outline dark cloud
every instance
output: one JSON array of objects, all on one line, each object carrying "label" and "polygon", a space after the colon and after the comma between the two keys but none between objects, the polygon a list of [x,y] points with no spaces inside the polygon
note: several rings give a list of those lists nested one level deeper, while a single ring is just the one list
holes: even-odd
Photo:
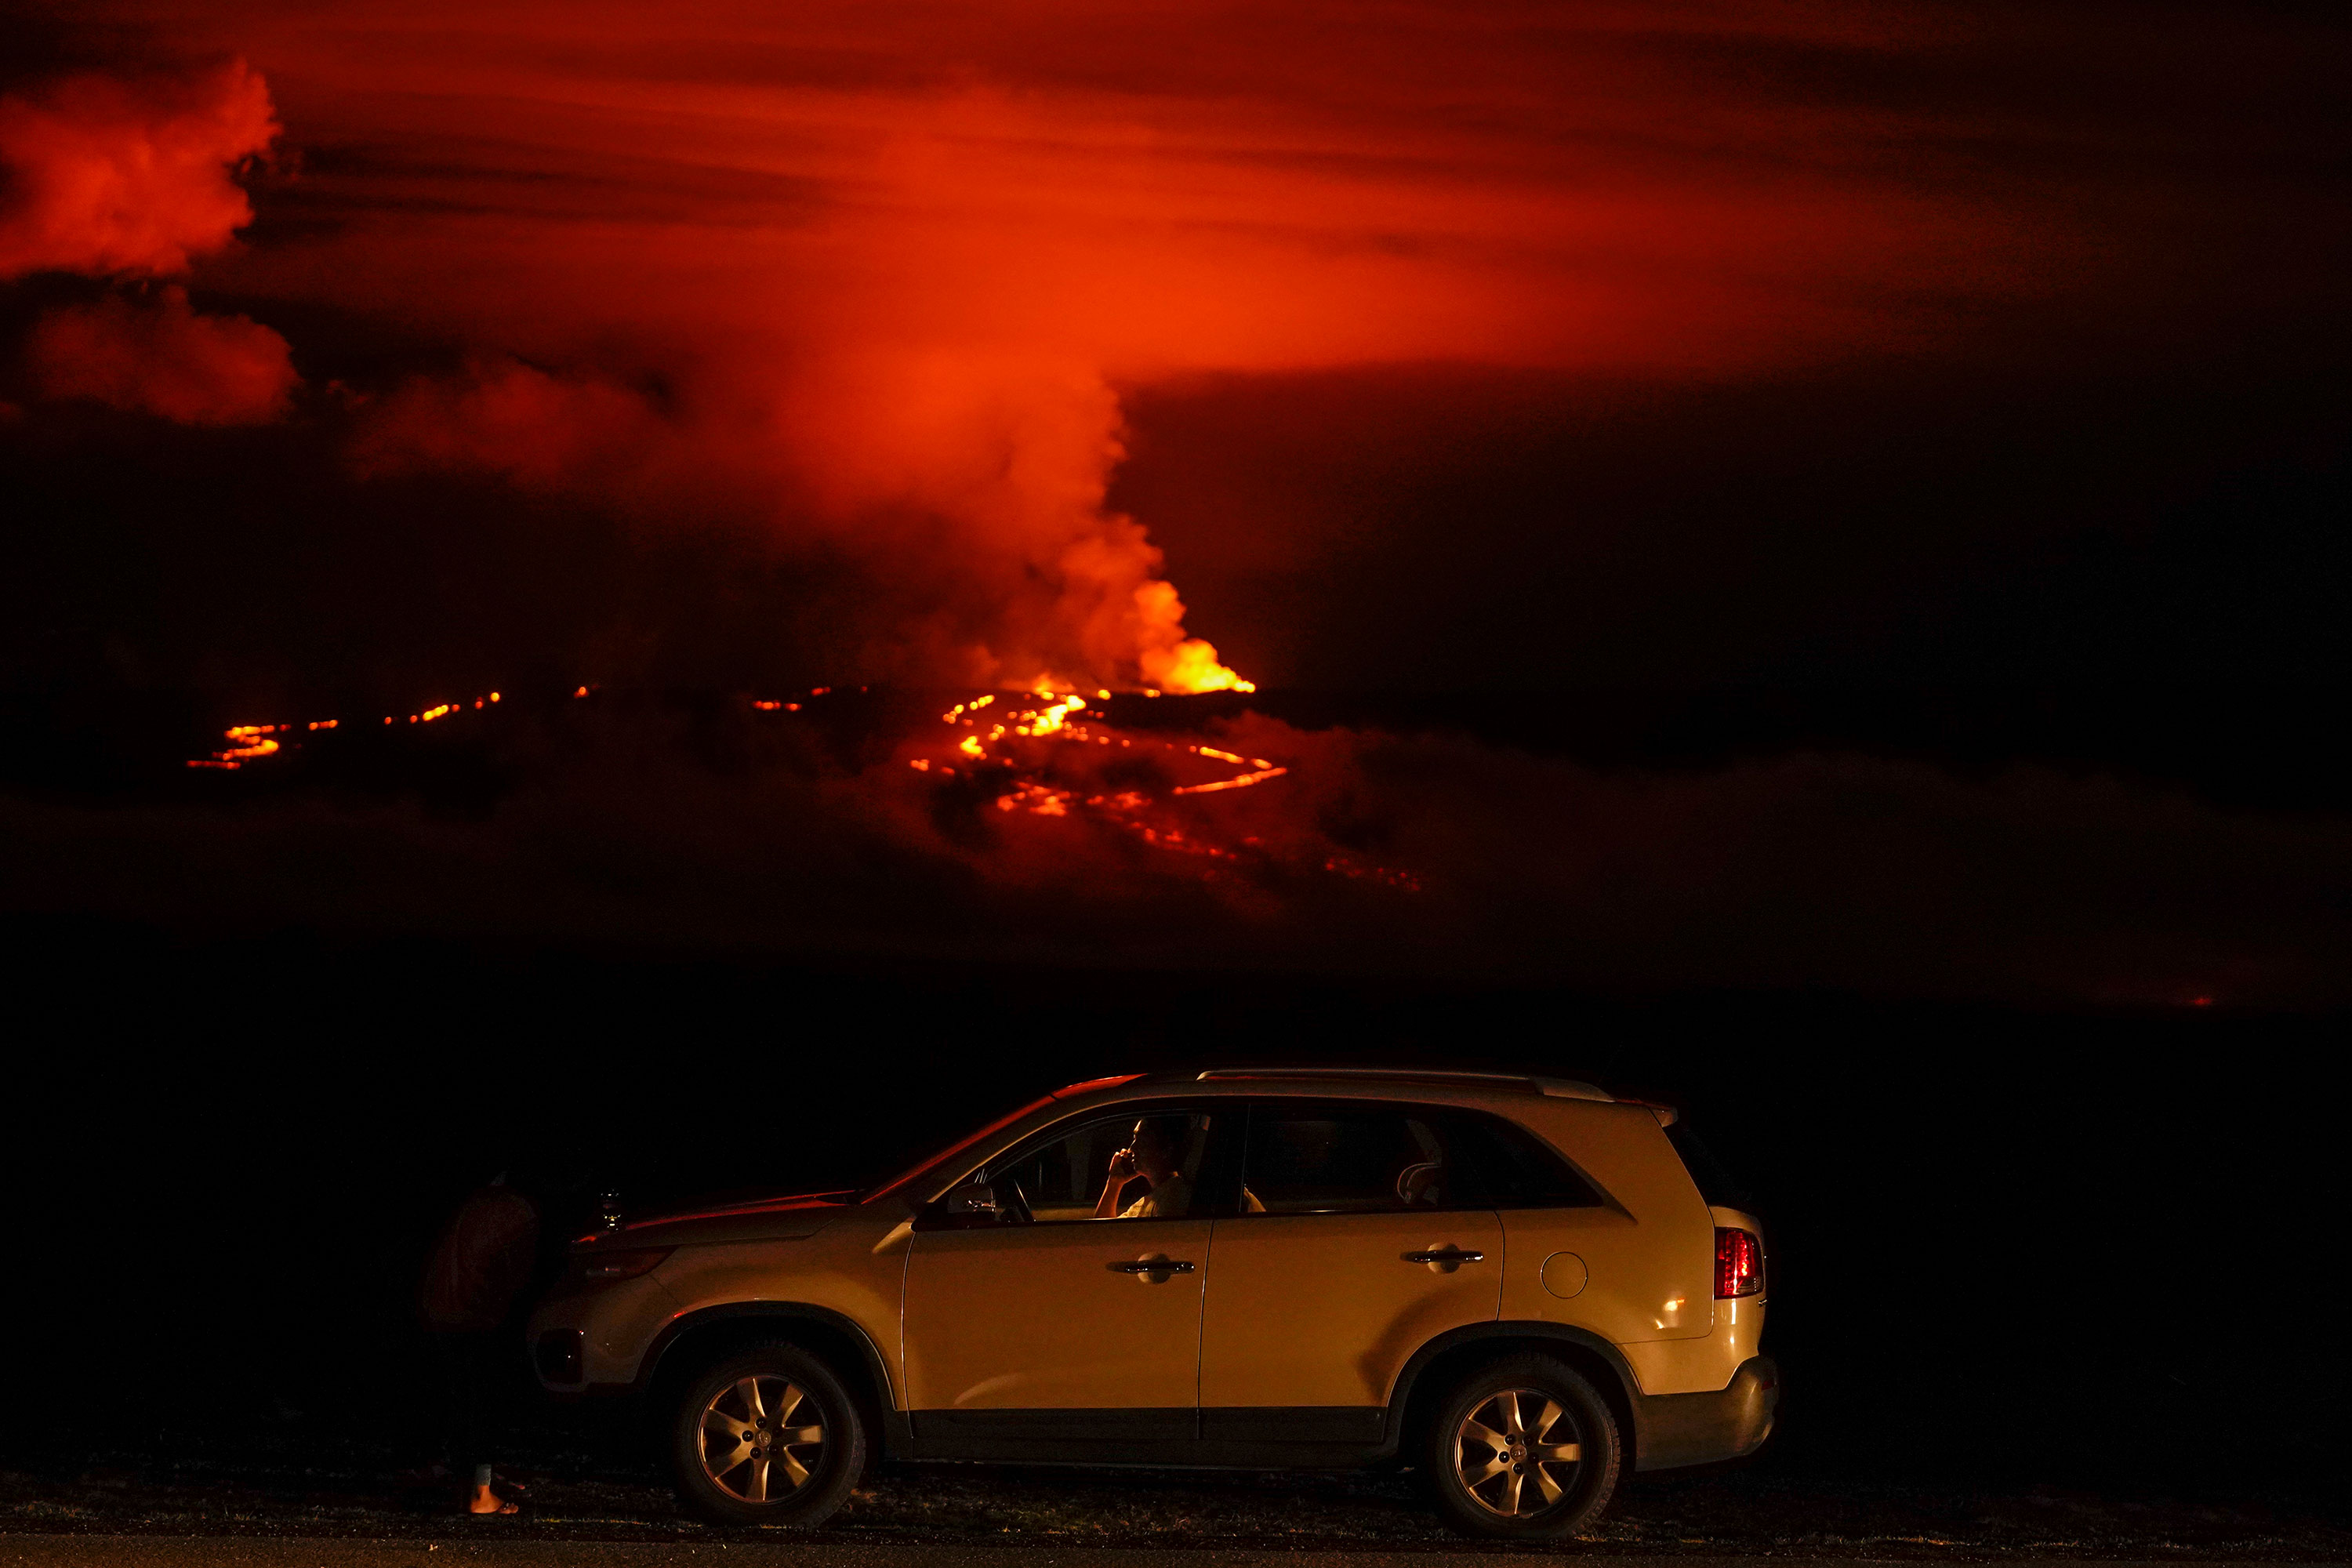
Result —
[{"label": "dark cloud", "polygon": [[33,381],[46,398],[85,398],[124,411],[149,413],[192,426],[263,423],[283,415],[297,380],[288,343],[279,334],[246,318],[201,315],[193,310],[184,289],[165,286],[142,304],[112,296],[91,305],[58,307],[41,317],[27,343]]}]

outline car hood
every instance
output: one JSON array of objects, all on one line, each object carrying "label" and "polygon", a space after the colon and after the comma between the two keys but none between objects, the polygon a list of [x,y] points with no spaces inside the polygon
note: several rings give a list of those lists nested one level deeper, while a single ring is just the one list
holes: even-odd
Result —
[{"label": "car hood", "polygon": [[575,1251],[767,1239],[796,1239],[811,1236],[856,1205],[855,1191],[827,1193],[762,1196],[709,1204],[688,1204],[633,1215],[615,1229],[597,1232],[575,1243]]}]

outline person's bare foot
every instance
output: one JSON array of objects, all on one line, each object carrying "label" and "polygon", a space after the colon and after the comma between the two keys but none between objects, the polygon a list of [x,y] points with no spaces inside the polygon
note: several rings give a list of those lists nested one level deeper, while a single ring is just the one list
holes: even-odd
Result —
[{"label": "person's bare foot", "polygon": [[474,1516],[510,1515],[519,1512],[519,1504],[500,1497],[494,1489],[492,1467],[485,1464],[475,1467],[473,1489],[469,1500],[467,1511]]},{"label": "person's bare foot", "polygon": [[488,1483],[474,1487],[468,1504],[467,1511],[473,1515],[510,1515],[519,1511],[519,1504],[501,1499]]}]

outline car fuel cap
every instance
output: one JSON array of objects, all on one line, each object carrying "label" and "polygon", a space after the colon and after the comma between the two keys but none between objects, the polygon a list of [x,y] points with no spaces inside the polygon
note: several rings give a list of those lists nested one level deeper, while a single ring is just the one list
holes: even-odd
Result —
[{"label": "car fuel cap", "polygon": [[1540,1277],[1546,1290],[1557,1298],[1572,1299],[1586,1287],[1589,1277],[1587,1267],[1582,1258],[1574,1253],[1563,1251],[1551,1254],[1542,1266]]}]

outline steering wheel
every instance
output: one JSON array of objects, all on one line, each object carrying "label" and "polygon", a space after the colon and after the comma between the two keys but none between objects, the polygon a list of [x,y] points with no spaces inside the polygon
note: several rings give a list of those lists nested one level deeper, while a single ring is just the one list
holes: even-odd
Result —
[{"label": "steering wheel", "polygon": [[1016,1179],[1008,1174],[1001,1178],[994,1184],[1003,1210],[1002,1218],[1023,1224],[1034,1223],[1034,1215],[1029,1202]]}]

